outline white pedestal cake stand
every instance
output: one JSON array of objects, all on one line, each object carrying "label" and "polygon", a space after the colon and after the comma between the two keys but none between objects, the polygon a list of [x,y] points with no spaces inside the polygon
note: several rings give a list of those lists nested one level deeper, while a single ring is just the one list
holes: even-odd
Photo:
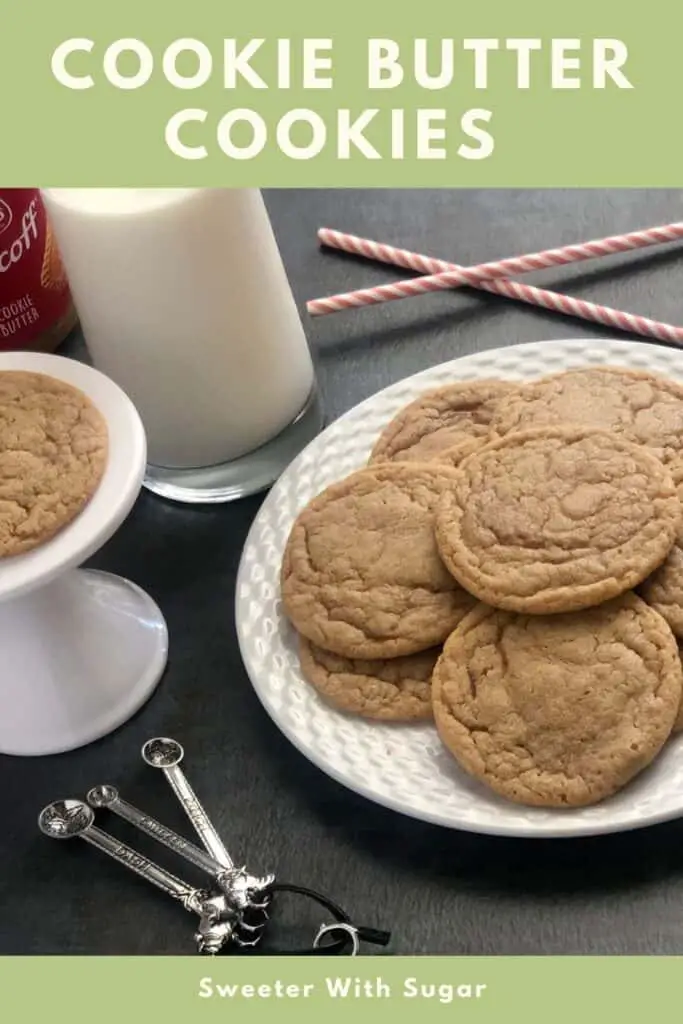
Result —
[{"label": "white pedestal cake stand", "polygon": [[104,572],[76,569],[108,540],[130,512],[142,484],[146,462],[146,441],[142,423],[131,401],[111,380],[88,366],[58,356],[16,352],[0,354],[0,370],[22,370],[48,374],[82,389],[106,419],[109,433],[108,463],[96,494],[80,515],[51,541],[25,554],[0,560],[0,753],[19,755],[55,754],[85,745],[118,727],[138,710],[156,686],[164,670],[168,651],[167,629],[162,614],[150,597],[132,582]]}]

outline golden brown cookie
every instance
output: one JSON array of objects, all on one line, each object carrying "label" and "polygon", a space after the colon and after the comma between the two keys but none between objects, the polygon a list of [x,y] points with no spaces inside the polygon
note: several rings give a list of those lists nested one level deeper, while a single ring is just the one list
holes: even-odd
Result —
[{"label": "golden brown cookie", "polygon": [[523,804],[552,807],[593,805],[618,791],[654,759],[670,734],[680,706],[683,676],[674,638],[662,618],[634,595],[628,594],[599,607],[576,613],[545,617],[523,616],[479,606],[463,620],[447,642],[434,671],[432,689],[435,720],[441,739],[464,770],[506,798]]},{"label": "golden brown cookie", "polygon": [[468,456],[481,449],[491,442],[491,438],[487,437],[478,438],[457,444],[438,453],[432,461],[437,462],[455,467],[459,466]]},{"label": "golden brown cookie", "polygon": [[442,642],[474,603],[447,571],[438,554],[434,533],[435,508],[443,492],[453,485],[458,470],[437,464],[390,463],[361,470],[327,489],[300,514],[294,524],[285,550],[281,579],[283,603],[286,613],[299,632],[318,646],[349,658],[390,658],[426,650]]},{"label": "golden brown cookie", "polygon": [[493,433],[503,436],[511,432],[546,425],[574,425],[599,428],[619,433],[636,443],[646,445],[667,462],[680,458],[683,453],[683,385],[669,379],[645,372],[614,367],[596,367],[569,371],[544,378],[520,388],[501,399],[494,413],[491,426]]},{"label": "golden brown cookie", "polygon": [[677,540],[663,564],[650,575],[639,588],[639,592],[643,599],[665,619],[676,636],[683,639],[683,538],[680,533]]},{"label": "golden brown cookie", "polygon": [[302,674],[322,697],[339,710],[370,719],[388,722],[411,722],[432,718],[431,679],[433,669],[440,652],[440,648],[388,660],[372,660],[350,659],[322,650],[301,636],[299,649]]},{"label": "golden brown cookie", "polygon": [[[683,694],[682,696],[677,717],[674,725],[672,734],[677,735],[683,732]],[[683,648],[680,642],[678,644],[679,657],[681,661],[683,672]]]},{"label": "golden brown cookie", "polygon": [[636,586],[665,559],[683,522],[683,509],[668,470],[647,448],[635,445],[620,436],[584,428],[550,427],[508,435],[471,455],[456,469],[457,481],[445,493],[438,508],[436,535],[442,558],[460,584],[488,604],[509,610],[537,614],[578,610],[595,605]]},{"label": "golden brown cookie", "polygon": [[106,422],[84,393],[68,384],[44,374],[2,370],[0,374],[0,559],[26,552],[50,539],[79,513],[95,492],[105,468],[108,446]]},{"label": "golden brown cookie", "polygon": [[[683,640],[683,527],[678,533],[674,545],[665,560],[639,587],[640,596],[652,607],[661,614],[677,637]],[[670,468],[680,499],[683,504],[683,480],[679,464],[674,464]]]},{"label": "golden brown cookie", "polygon": [[488,435],[491,419],[501,398],[514,390],[514,385],[496,380],[482,380],[455,383],[429,391],[400,411],[382,432],[371,453],[369,464],[391,461],[432,461],[444,449]]}]

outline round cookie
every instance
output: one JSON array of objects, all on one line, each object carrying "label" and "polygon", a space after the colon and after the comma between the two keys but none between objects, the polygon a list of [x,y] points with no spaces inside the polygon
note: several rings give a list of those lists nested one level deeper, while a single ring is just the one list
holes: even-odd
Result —
[{"label": "round cookie", "polygon": [[568,371],[532,382],[503,397],[494,412],[491,427],[493,433],[501,437],[511,432],[546,425],[576,425],[599,428],[622,434],[634,442],[648,446],[661,458],[668,462],[680,459],[683,454],[683,384],[647,372],[611,367],[595,367]]},{"label": "round cookie", "polygon": [[437,464],[391,463],[361,470],[328,488],[297,516],[286,546],[280,578],[284,610],[297,630],[319,647],[350,658],[391,658],[430,649],[443,641],[475,602],[447,571],[439,556],[434,535],[435,508],[442,493],[453,486],[458,470]]},{"label": "round cookie", "polygon": [[440,452],[432,461],[455,467],[459,466],[468,456],[481,449],[491,442],[490,437],[482,437],[465,442],[459,443]]},{"label": "round cookie", "polygon": [[639,588],[639,592],[643,599],[665,619],[676,637],[683,639],[683,538],[679,532],[677,540],[663,564],[650,575]]},{"label": "round cookie", "polygon": [[0,558],[17,555],[28,551],[47,541],[78,515],[96,490],[105,468],[108,448],[107,427],[103,418],[85,394],[71,385],[44,374],[3,370],[0,374]]},{"label": "round cookie", "polygon": [[626,594],[600,607],[580,612],[540,618],[499,611],[480,605],[461,622],[446,644],[433,674],[432,694],[435,720],[442,741],[463,769],[501,795],[518,803],[549,807],[575,807],[594,804],[614,794],[651,763],[669,737],[680,706],[683,676],[674,638],[662,618],[633,594]]},{"label": "round cookie", "polygon": [[[646,602],[663,616],[676,636],[683,641],[683,527],[678,533],[674,545],[663,563],[639,586],[639,593]],[[683,477],[678,466],[671,466],[671,472],[678,491],[679,499],[683,504]]]},{"label": "round cookie", "polygon": [[509,610],[537,614],[578,610],[595,605],[636,586],[666,558],[683,523],[683,509],[668,470],[651,452],[614,434],[582,428],[556,427],[510,434],[472,454],[456,469],[457,481],[445,493],[439,505],[436,527],[437,542],[444,562],[462,586],[488,604]]},{"label": "round cookie", "polygon": [[431,690],[431,675],[440,652],[439,648],[389,660],[372,660],[350,659],[324,651],[301,636],[299,652],[302,674],[327,702],[342,711],[370,719],[388,722],[407,722],[432,719]]},{"label": "round cookie", "polygon": [[371,453],[369,464],[391,461],[431,461],[445,449],[488,435],[490,422],[500,399],[515,390],[513,385],[498,380],[482,380],[456,383],[428,391],[400,411],[382,432]]},{"label": "round cookie", "polygon": [[[673,728],[672,735],[677,735],[683,732],[683,695],[679,707],[678,714]],[[683,648],[680,642],[678,644],[679,657],[681,660],[682,670],[683,672]]]}]

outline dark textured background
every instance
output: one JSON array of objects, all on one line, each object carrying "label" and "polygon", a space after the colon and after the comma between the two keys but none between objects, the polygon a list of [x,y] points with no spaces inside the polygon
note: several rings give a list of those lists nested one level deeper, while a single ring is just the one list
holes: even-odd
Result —
[{"label": "dark textured background", "polygon": [[[571,841],[521,841],[485,838],[429,827],[375,807],[341,788],[306,762],[275,729],[255,698],[240,661],[233,619],[234,583],[242,545],[260,499],[205,509],[175,507],[143,493],[127,522],[94,563],[135,579],[160,603],[170,627],[171,651],[167,676],[143,712],[112,736],[71,754],[39,759],[0,758],[0,954],[108,953],[142,954],[191,952],[192,921],[181,909],[81,842],[59,847],[39,835],[34,822],[41,806],[59,796],[80,795],[96,782],[114,782],[128,799],[183,831],[184,821],[164,783],[139,760],[140,745],[149,735],[170,734],[185,744],[188,774],[235,856],[246,856],[254,870],[273,868],[281,877],[326,889],[365,922],[394,929],[393,953],[470,954],[683,954],[683,821],[626,835]],[[681,219],[682,192],[526,191],[294,191],[269,193],[266,197],[297,300],[396,278],[394,271],[316,249],[315,228],[329,226],[469,264]],[[482,294],[461,292],[424,297],[308,322],[308,333],[317,355],[328,420],[400,377],[462,354],[537,339],[606,335],[600,328]],[[592,300],[675,323],[683,323],[680,269],[683,249],[674,247],[536,275],[535,279]],[[279,939],[305,940],[321,916],[283,908]],[[125,836],[125,826],[111,822],[105,826]]]}]

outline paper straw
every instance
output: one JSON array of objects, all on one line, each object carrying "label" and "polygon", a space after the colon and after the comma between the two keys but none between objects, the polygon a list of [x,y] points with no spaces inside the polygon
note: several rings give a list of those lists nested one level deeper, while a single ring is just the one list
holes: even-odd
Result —
[{"label": "paper straw", "polygon": [[[484,282],[555,266],[559,266],[673,241],[683,237],[683,223],[672,224],[548,250],[468,267],[461,267],[455,264],[444,264],[447,270],[435,271],[427,276],[312,300],[306,305],[310,316],[320,316],[344,310],[398,300],[435,291],[478,285]],[[339,234],[322,228],[320,233]]]},{"label": "paper straw", "polygon": [[[683,328],[547,290],[509,280],[483,281],[474,286],[479,289],[553,311],[677,345],[683,345]],[[326,246],[370,259],[422,272],[427,271],[431,273],[458,268],[456,264],[329,229],[319,229],[318,239]]]}]

